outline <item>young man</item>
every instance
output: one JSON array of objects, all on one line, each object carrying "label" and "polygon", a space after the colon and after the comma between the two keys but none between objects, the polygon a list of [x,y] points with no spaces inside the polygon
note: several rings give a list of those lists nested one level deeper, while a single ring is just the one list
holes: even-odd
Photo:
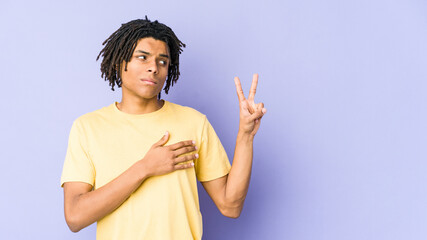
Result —
[{"label": "young man", "polygon": [[163,87],[166,94],[179,77],[179,55],[185,46],[169,27],[156,21],[152,22],[147,19],[135,20],[124,24],[103,43],[105,46],[98,57],[102,55],[101,72],[114,91],[115,84],[122,89],[122,100],[103,108],[79,117],[74,122],[70,131],[69,142],[60,185],[64,187],[64,207],[66,221],[71,231],[76,232],[97,221],[97,239],[202,239],[202,220],[198,201],[197,180],[199,180],[223,215],[233,218],[240,216],[248,189],[251,171],[253,150],[253,139],[260,125],[260,120],[266,111],[262,103],[255,104],[254,99],[258,77],[254,75],[248,99],[245,98],[238,77],[235,81],[240,107],[240,121],[232,167],[214,130],[204,115],[191,108],[182,106],[160,99],[160,93]]}]

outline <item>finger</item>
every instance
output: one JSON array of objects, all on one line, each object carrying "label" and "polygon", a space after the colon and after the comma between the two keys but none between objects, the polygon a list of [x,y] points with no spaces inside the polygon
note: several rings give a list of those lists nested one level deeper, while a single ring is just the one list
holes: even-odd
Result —
[{"label": "finger", "polygon": [[263,115],[261,111],[258,111],[256,112],[250,116],[250,117],[249,121],[251,122],[255,122],[255,121],[260,119],[264,116]]},{"label": "finger", "polygon": [[256,108],[252,107],[251,104],[250,105],[247,101],[243,101],[240,106],[244,109],[248,111],[251,115],[252,114],[255,112]]},{"label": "finger", "polygon": [[175,165],[178,164],[197,159],[200,156],[197,153],[195,154],[184,155],[174,159],[174,163]]},{"label": "finger", "polygon": [[236,91],[240,102],[245,100],[244,92],[243,92],[242,88],[241,83],[238,77],[235,77],[234,80],[236,88]]},{"label": "finger", "polygon": [[180,156],[180,155],[196,151],[197,149],[197,147],[195,146],[186,146],[188,147],[183,147],[178,149],[174,151],[174,155],[176,156]]},{"label": "finger", "polygon": [[254,100],[256,92],[258,81],[258,74],[254,74],[253,77],[251,87],[249,93],[248,100]]},{"label": "finger", "polygon": [[252,114],[256,111],[255,108],[251,107],[251,105],[248,105],[248,110],[250,114]]},{"label": "finger", "polygon": [[179,164],[175,165],[174,168],[176,170],[178,170],[190,168],[194,167],[194,163],[192,161],[191,163]]},{"label": "finger", "polygon": [[261,118],[259,120],[258,118],[255,122],[255,126],[253,131],[251,132],[256,133],[258,132],[256,131],[258,131],[260,126]]},{"label": "finger", "polygon": [[166,132],[162,138],[156,143],[153,145],[158,146],[162,146],[167,143],[167,142],[169,138],[169,133],[167,130]]},{"label": "finger", "polygon": [[261,109],[264,108],[264,103],[261,102],[261,103],[256,104],[257,108],[257,109]]},{"label": "finger", "polygon": [[253,104],[255,105],[251,108],[252,110],[251,114],[252,114],[257,111],[261,110],[261,112],[264,107],[264,104],[263,103],[259,103],[257,104]]},{"label": "finger", "polygon": [[261,118],[263,115],[262,109],[264,108],[257,108],[257,109],[250,117],[250,121],[255,121],[257,119]]},{"label": "finger", "polygon": [[185,147],[191,146],[195,146],[195,141],[189,140],[185,141],[182,141],[171,145],[168,147],[172,150],[175,150]]},{"label": "finger", "polygon": [[256,103],[256,107],[257,111],[259,108],[262,112],[264,116],[265,114],[267,111],[267,110],[268,109],[264,108],[264,104],[262,103],[258,103],[257,105]]}]

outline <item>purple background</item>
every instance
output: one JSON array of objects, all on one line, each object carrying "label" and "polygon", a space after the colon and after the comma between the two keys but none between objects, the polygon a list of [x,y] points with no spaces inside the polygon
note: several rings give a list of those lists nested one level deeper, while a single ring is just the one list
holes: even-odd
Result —
[{"label": "purple background", "polygon": [[74,235],[68,230],[63,215],[63,193],[59,183],[72,121],[79,116],[121,100],[121,90],[113,92],[100,77],[99,64],[95,59],[105,39],[123,23],[146,15],[170,26],[187,46],[182,56],[181,78],[164,99],[193,107],[207,115],[232,159],[238,124],[238,106],[233,77],[239,76],[247,94],[254,71],[261,74],[256,99],[263,102],[268,110],[255,141],[255,156],[250,188],[242,215],[237,221],[221,216],[204,190],[200,189],[201,208],[204,219],[204,239],[287,239],[294,240],[427,239],[427,65],[427,2],[420,0],[367,0],[341,1],[335,0],[261,1],[105,1],[94,3],[90,1],[4,1],[0,2],[0,56],[1,80],[3,84],[0,147],[0,190],[0,239],[95,239],[95,224]]}]

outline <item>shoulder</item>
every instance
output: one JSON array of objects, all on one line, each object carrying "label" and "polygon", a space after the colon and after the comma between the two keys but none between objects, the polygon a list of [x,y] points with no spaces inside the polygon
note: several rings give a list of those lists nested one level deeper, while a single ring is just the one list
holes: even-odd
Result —
[{"label": "shoulder", "polygon": [[99,109],[84,114],[80,116],[75,119],[73,124],[82,127],[89,125],[98,124],[105,119],[109,117],[111,109],[111,105],[109,106],[103,107]]}]

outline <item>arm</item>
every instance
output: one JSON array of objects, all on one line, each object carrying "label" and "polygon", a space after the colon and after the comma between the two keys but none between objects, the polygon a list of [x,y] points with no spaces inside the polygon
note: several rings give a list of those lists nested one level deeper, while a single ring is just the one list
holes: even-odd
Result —
[{"label": "arm", "polygon": [[101,219],[119,207],[148,177],[156,175],[162,175],[176,170],[189,168],[194,166],[194,163],[178,164],[195,159],[199,156],[196,154],[181,156],[184,154],[192,152],[196,150],[195,146],[193,141],[184,141],[168,146],[164,146],[170,137],[167,132],[161,140],[154,144],[142,159],[137,162],[115,179],[98,189],[92,191],[92,185],[81,182],[68,182],[64,183],[64,210],[66,221],[71,231],[77,232],[87,226]]},{"label": "arm", "polygon": [[253,139],[259,128],[261,118],[266,112],[263,103],[255,104],[254,101],[258,79],[258,75],[254,74],[249,96],[246,100],[239,79],[235,78],[236,89],[239,100],[240,112],[239,130],[237,136],[233,162],[229,175],[210,181],[201,183],[223,215],[228,217],[235,218],[239,217],[243,207],[244,201],[246,197],[249,185],[251,173],[253,154]]}]

